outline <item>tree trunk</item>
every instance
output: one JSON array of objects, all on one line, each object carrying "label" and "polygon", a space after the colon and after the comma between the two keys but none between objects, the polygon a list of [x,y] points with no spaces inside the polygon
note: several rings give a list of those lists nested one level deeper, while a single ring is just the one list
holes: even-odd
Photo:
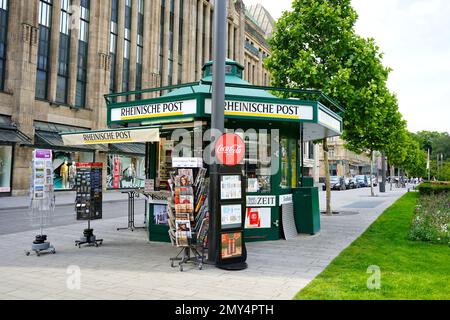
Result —
[{"label": "tree trunk", "polygon": [[326,179],[325,184],[326,182],[326,213],[328,216],[332,216],[331,203],[331,195],[330,174],[330,170],[329,161],[328,150],[329,152],[327,139],[326,138],[323,140],[324,158],[324,159]]},{"label": "tree trunk", "polygon": [[374,197],[375,197],[373,182],[373,174],[374,158],[374,153],[375,152],[371,151],[370,168],[370,178],[371,192],[371,196]]}]

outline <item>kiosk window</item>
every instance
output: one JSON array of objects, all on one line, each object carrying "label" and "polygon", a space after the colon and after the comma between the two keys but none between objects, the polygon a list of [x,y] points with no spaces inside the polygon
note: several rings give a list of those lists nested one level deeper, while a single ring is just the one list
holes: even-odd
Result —
[{"label": "kiosk window", "polygon": [[244,176],[247,177],[247,193],[271,193],[271,163],[272,159],[271,144],[271,137],[270,133],[259,132],[248,136],[245,138],[246,148],[246,154],[244,170]]},{"label": "kiosk window", "polygon": [[281,139],[280,143],[281,149],[281,182],[280,186],[283,188],[289,188],[290,186],[289,161],[290,163],[289,152],[289,140],[287,139]]},{"label": "kiosk window", "polygon": [[292,174],[291,179],[292,183],[291,187],[293,188],[297,188],[297,182],[298,184],[297,175],[297,152],[299,149],[299,148],[296,141],[294,140],[290,140],[291,146],[290,151],[291,149],[291,170],[290,170]]}]

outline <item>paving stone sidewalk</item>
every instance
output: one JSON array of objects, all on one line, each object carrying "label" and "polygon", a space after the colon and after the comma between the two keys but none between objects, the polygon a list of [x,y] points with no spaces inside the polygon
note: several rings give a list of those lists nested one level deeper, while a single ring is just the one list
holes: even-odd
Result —
[{"label": "paving stone sidewalk", "polygon": [[[106,240],[102,248],[76,248],[73,243],[82,233],[81,225],[77,224],[45,230],[55,247],[58,254],[38,257],[32,256],[26,257],[23,251],[28,249],[35,234],[34,232],[25,232],[0,236],[0,252],[2,256],[0,263],[0,299],[149,299],[174,299],[178,300],[191,299],[218,299],[222,300],[241,299],[292,299],[296,293],[312,280],[343,250],[347,247],[388,207],[404,194],[406,190],[396,190],[375,198],[368,197],[370,190],[360,189],[339,193],[333,193],[334,209],[357,210],[359,214],[330,217],[322,216],[322,232],[315,236],[301,236],[291,241],[282,241],[248,244],[248,269],[240,272],[226,272],[207,265],[203,271],[188,268],[183,274],[176,269],[170,269],[169,258],[175,256],[178,251],[169,244],[148,243],[146,231],[129,232],[125,231],[117,232],[116,227],[123,225],[123,218],[105,220],[93,222],[96,234]],[[69,266],[78,266],[81,271],[81,290],[70,290],[67,285],[71,277],[67,272]],[[354,203],[367,203],[368,208],[349,209]],[[321,206],[325,204],[323,192],[321,193]],[[374,200],[377,204],[374,208]]]},{"label": "paving stone sidewalk", "polygon": [[[0,197],[0,211],[16,209],[25,209],[29,207],[30,203],[30,196],[16,196],[14,197]],[[55,195],[56,206],[60,206],[73,205],[76,193],[71,191],[66,191],[62,192],[56,192]],[[128,195],[124,194],[120,191],[108,191],[103,193],[103,200],[110,203],[126,201],[128,200]]]}]

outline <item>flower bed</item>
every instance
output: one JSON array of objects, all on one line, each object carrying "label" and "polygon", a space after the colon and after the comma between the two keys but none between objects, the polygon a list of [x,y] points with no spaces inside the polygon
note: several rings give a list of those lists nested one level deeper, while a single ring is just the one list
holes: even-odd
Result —
[{"label": "flower bed", "polygon": [[422,194],[419,199],[419,203],[416,207],[416,213],[413,220],[410,233],[410,238],[413,240],[434,242],[437,243],[450,244],[450,237],[449,233],[450,223],[450,192],[440,192],[437,194]]}]

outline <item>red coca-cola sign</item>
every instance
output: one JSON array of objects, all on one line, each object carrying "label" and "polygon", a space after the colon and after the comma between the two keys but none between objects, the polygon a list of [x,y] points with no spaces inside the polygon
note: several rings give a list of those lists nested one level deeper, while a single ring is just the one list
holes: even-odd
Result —
[{"label": "red coca-cola sign", "polygon": [[217,142],[215,150],[218,161],[222,164],[228,166],[234,166],[240,164],[244,160],[245,154],[245,143],[242,138],[235,134],[223,134]]}]

